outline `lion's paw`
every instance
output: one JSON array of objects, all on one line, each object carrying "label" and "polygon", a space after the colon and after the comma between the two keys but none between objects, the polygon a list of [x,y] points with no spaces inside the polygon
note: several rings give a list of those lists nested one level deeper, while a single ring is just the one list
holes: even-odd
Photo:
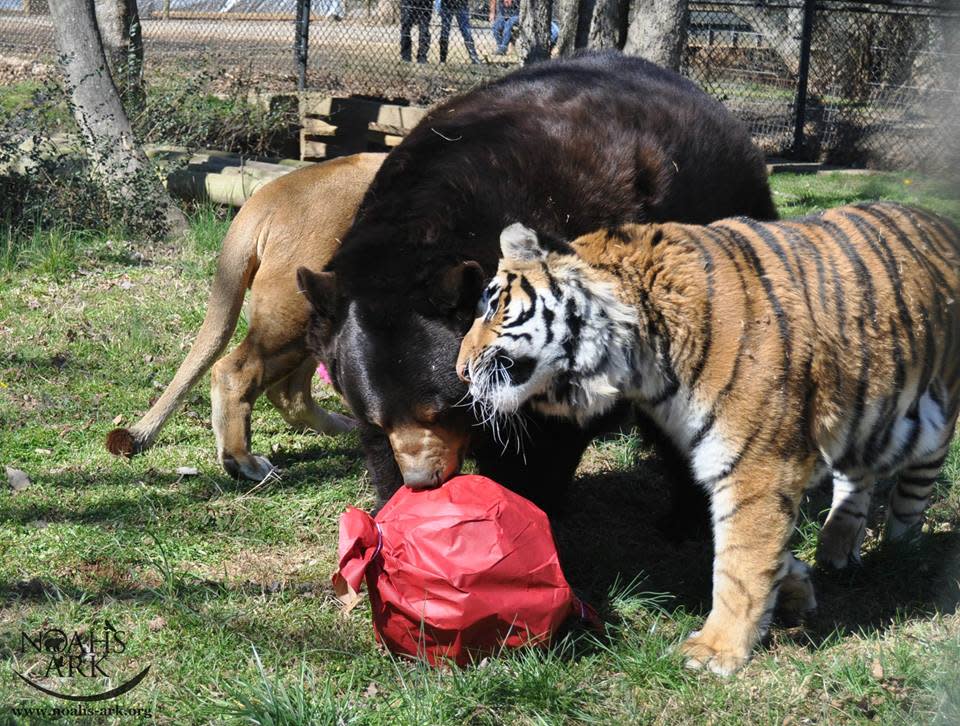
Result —
[{"label": "lion's paw", "polygon": [[229,475],[235,478],[242,478],[254,481],[262,481],[276,469],[267,458],[252,454],[248,454],[241,456],[236,456],[224,453],[220,457],[223,468]]}]

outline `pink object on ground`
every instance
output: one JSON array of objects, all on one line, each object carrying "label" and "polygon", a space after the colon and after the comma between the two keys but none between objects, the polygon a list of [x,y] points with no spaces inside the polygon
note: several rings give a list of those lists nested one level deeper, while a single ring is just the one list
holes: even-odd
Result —
[{"label": "pink object on ground", "polygon": [[321,381],[327,385],[332,385],[332,380],[329,373],[327,369],[323,363],[319,363],[317,367],[316,372],[319,377]]}]

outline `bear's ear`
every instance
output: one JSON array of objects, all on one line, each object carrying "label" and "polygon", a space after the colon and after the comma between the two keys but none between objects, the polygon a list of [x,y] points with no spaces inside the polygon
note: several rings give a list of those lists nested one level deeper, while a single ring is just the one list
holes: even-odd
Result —
[{"label": "bear's ear", "polygon": [[329,272],[322,272],[316,273],[305,267],[299,267],[297,273],[298,290],[304,295],[316,313],[324,318],[333,319],[336,313],[338,289],[335,273]]},{"label": "bear's ear", "polygon": [[535,231],[519,223],[514,223],[505,228],[501,233],[500,240],[502,256],[506,259],[510,260],[533,261],[546,258],[547,252],[541,245]]},{"label": "bear's ear", "polygon": [[468,310],[472,311],[480,295],[484,281],[484,274],[480,264],[472,260],[459,263],[441,272],[435,280],[429,298],[430,302],[440,311]]}]

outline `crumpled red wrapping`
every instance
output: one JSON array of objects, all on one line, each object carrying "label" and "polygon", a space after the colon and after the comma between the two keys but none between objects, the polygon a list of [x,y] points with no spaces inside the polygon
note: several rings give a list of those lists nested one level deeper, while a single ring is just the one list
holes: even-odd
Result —
[{"label": "crumpled red wrapping", "polygon": [[548,518],[536,505],[483,476],[458,476],[438,488],[421,492],[402,487],[375,517],[351,507],[340,519],[339,570],[333,577],[334,586],[345,601],[355,597],[365,579],[368,586],[376,638],[392,652],[426,659],[430,663],[453,661],[460,665],[501,648],[548,642],[567,617],[583,611],[562,573]]}]

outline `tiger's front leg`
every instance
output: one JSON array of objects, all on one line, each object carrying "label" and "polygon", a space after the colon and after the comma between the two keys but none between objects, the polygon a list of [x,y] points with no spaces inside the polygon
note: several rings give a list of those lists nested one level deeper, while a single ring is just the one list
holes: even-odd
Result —
[{"label": "tiger's front leg", "polygon": [[711,503],[715,550],[713,573],[712,608],[702,629],[692,634],[682,647],[689,668],[707,668],[721,675],[731,674],[747,662],[754,647],[767,630],[775,608],[779,586],[789,576],[795,576],[798,571],[793,558],[786,548],[796,520],[800,500],[812,466],[786,461],[752,464],[743,460],[730,476],[716,481],[711,492]]}]

